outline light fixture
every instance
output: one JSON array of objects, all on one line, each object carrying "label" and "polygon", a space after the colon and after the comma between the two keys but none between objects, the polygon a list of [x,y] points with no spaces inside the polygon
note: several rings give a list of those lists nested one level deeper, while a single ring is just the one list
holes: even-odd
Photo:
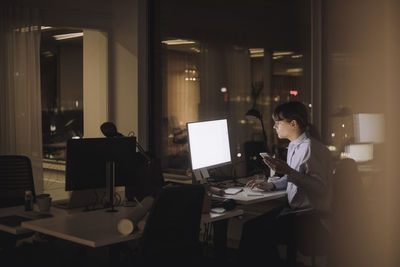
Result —
[{"label": "light fixture", "polygon": [[194,41],[187,40],[181,39],[175,39],[171,40],[165,40],[160,42],[167,45],[180,45],[189,44],[193,44],[196,42]]},{"label": "light fixture", "polygon": [[289,68],[285,71],[288,73],[299,73],[303,71],[303,69],[301,68]]},{"label": "light fixture", "polygon": [[54,27],[48,26],[41,26],[41,30],[43,30],[41,31],[51,29]]},{"label": "light fixture", "polygon": [[264,49],[262,48],[249,48],[250,56],[251,58],[258,57],[264,57]]},{"label": "light fixture", "polygon": [[81,37],[83,36],[83,32],[78,32],[76,33],[72,33],[64,34],[54,35],[53,38],[54,38],[58,41],[59,40],[63,40],[68,39]]},{"label": "light fixture", "polygon": [[294,52],[290,51],[275,51],[277,52],[273,52],[273,56],[285,56],[294,54]]},{"label": "light fixture", "polygon": [[299,55],[292,55],[291,58],[296,59],[302,58],[304,56],[301,54],[297,54]]}]

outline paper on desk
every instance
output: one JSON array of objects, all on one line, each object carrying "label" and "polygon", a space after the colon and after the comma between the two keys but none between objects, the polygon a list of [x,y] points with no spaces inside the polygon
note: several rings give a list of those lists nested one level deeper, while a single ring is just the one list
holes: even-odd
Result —
[{"label": "paper on desk", "polygon": [[239,192],[243,191],[243,188],[228,188],[224,190],[225,194],[232,195],[239,193]]}]

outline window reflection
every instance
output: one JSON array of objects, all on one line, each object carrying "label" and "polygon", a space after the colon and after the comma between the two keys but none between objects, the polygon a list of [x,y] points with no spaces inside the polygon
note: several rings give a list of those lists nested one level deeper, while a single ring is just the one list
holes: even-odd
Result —
[{"label": "window reflection", "polygon": [[[245,6],[241,3],[205,0],[198,2],[192,2],[177,0],[153,0],[151,4],[151,38],[152,42],[151,61],[151,93],[157,100],[152,99],[151,122],[151,148],[157,155],[161,155],[164,169],[186,173],[190,170],[186,137],[186,122],[228,118],[231,150],[233,162],[232,166],[218,168],[219,175],[232,175],[233,169],[239,177],[263,170],[264,165],[260,162],[258,154],[267,148],[285,160],[287,142],[276,137],[273,131],[272,111],[278,104],[291,100],[302,101],[312,112],[310,83],[310,72],[308,55],[310,55],[310,1],[287,2],[278,0],[267,1],[261,0],[249,0]],[[252,109],[257,109],[262,115],[265,138],[260,121],[246,119],[246,113]]]},{"label": "window reflection", "polygon": [[42,104],[43,159],[65,160],[65,148],[67,139],[79,137],[83,136],[83,34],[82,29],[47,27],[42,27],[41,40],[41,82]]},{"label": "window reflection", "polygon": [[[272,129],[273,123],[271,117],[272,111],[276,105],[286,101],[295,100],[304,101],[309,108],[308,92],[304,88],[303,70],[304,66],[302,53],[293,51],[268,51],[263,48],[242,47],[237,45],[201,42],[197,40],[189,40],[185,38],[176,38],[162,41],[162,52],[165,60],[162,64],[163,89],[165,96],[163,100],[163,128],[168,130],[163,135],[163,146],[162,151],[164,164],[166,171],[179,171],[187,172],[190,168],[186,127],[186,123],[190,122],[220,118],[228,118],[230,130],[230,140],[232,155],[241,155],[233,158],[236,170],[242,175],[249,175],[253,172],[259,172],[264,166],[258,162],[258,153],[266,150],[271,151],[282,158],[286,157],[286,141],[277,139]],[[248,120],[245,115],[251,109],[256,109],[261,113],[266,135],[264,139],[261,121]],[[264,140],[268,141],[264,147]]]}]

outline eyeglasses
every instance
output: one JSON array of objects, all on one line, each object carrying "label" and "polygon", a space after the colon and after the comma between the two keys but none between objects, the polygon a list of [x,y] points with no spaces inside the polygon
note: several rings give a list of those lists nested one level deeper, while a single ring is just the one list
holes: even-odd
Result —
[{"label": "eyeglasses", "polygon": [[280,125],[287,120],[283,119],[281,120],[274,120],[274,125]]}]

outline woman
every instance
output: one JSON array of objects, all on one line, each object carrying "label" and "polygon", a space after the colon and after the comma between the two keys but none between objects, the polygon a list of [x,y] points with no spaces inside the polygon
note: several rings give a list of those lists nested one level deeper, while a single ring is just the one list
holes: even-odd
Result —
[{"label": "woman", "polygon": [[283,175],[279,180],[272,182],[260,182],[250,181],[247,185],[253,188],[255,187],[266,191],[275,190],[287,190],[288,204],[290,208],[300,208],[311,207],[324,210],[328,208],[330,197],[330,178],[332,173],[330,152],[326,147],[310,134],[309,130],[312,126],[308,124],[308,119],[306,107],[301,102],[288,102],[278,106],[274,111],[273,118],[275,122],[273,127],[280,139],[289,139],[290,141],[288,148],[287,158],[286,162],[281,160],[270,157],[263,158],[264,162],[273,170]]},{"label": "woman", "polygon": [[246,222],[243,226],[242,237],[239,250],[242,262],[248,262],[258,254],[267,257],[267,261],[271,263],[271,267],[279,264],[279,257],[275,246],[280,243],[289,244],[293,239],[293,216],[287,216],[299,209],[311,208],[322,210],[328,209],[330,198],[330,180],[332,172],[330,151],[316,139],[310,136],[307,109],[301,102],[288,102],[278,106],[273,113],[273,119],[275,123],[273,127],[280,139],[290,139],[286,161],[269,157],[264,157],[264,163],[277,173],[284,174],[281,178],[272,182],[264,181],[260,182],[253,180],[247,183],[247,186],[267,191],[276,190],[287,190],[287,206],[276,208],[256,218]]}]

